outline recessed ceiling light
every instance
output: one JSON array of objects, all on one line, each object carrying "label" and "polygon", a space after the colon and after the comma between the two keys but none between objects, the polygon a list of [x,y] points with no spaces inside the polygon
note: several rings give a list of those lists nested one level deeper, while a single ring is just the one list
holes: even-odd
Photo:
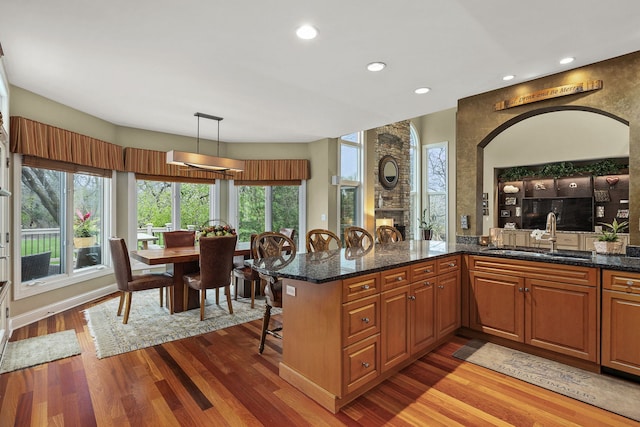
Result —
[{"label": "recessed ceiling light", "polygon": [[573,57],[566,57],[558,61],[561,63],[559,64],[565,65],[570,63],[574,61],[576,59]]},{"label": "recessed ceiling light", "polygon": [[417,94],[425,94],[429,92],[430,90],[430,88],[426,87],[421,87],[416,89],[413,91]]},{"label": "recessed ceiling light", "polygon": [[515,78],[515,75],[504,75],[502,79],[503,81],[507,81],[511,80]]},{"label": "recessed ceiling light", "polygon": [[317,36],[318,32],[316,28],[310,25],[306,24],[301,26],[296,30],[296,34],[300,39],[309,40],[313,39]]},{"label": "recessed ceiling light", "polygon": [[382,62],[372,62],[367,65],[367,69],[370,71],[375,72],[383,70],[386,66],[386,64]]}]

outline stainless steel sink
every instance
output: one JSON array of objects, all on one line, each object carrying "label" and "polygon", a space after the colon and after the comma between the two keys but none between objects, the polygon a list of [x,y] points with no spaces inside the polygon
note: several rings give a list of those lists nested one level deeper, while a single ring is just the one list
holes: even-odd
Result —
[{"label": "stainless steel sink", "polygon": [[516,249],[494,248],[489,248],[484,252],[494,253],[509,256],[540,259],[561,259],[580,262],[590,261],[592,257],[590,253],[584,252],[583,253],[577,252],[558,252],[554,253],[548,252],[544,252],[534,249],[526,250],[528,249]]}]

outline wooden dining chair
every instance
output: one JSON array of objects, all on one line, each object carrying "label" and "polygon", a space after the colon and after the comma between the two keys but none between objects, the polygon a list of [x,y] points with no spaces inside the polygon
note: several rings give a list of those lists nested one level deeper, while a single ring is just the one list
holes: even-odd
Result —
[{"label": "wooden dining chair", "polygon": [[373,246],[374,242],[372,235],[365,229],[360,227],[355,226],[345,227],[344,233],[345,241],[345,248],[360,248],[366,250]]},{"label": "wooden dining chair", "polygon": [[283,234],[288,237],[293,241],[295,242],[297,240],[296,237],[296,229],[294,228],[280,228],[279,231],[279,233]]},{"label": "wooden dining chair", "polygon": [[399,230],[392,226],[382,225],[377,228],[376,233],[378,242],[381,243],[398,242],[404,240]]},{"label": "wooden dining chair", "polygon": [[189,288],[197,289],[200,294],[200,321],[204,320],[205,302],[206,299],[205,294],[205,289],[218,289],[224,287],[228,306],[230,314],[233,314],[233,310],[230,291],[231,273],[233,266],[233,260],[237,239],[237,235],[227,235],[229,236],[206,237],[201,237],[199,241],[200,249],[200,268],[199,272],[183,275],[184,291],[184,307],[187,307]]},{"label": "wooden dining chair", "polygon": [[[183,230],[179,230],[175,231],[171,231],[163,232],[164,248],[195,246],[195,231]],[[192,261],[194,262],[184,263],[183,269],[185,275],[199,271],[199,261]],[[173,264],[168,264],[166,268],[166,273],[172,276],[174,267]],[[162,294],[161,297],[160,295],[162,305]]]},{"label": "wooden dining chair", "polygon": [[[136,291],[159,288],[161,297],[163,288],[167,287],[169,290],[169,295],[170,313],[173,314],[173,303],[174,293],[173,278],[165,273],[153,273],[138,275],[132,275],[130,260],[129,255],[125,241],[121,238],[109,238],[111,254],[117,286],[121,293],[117,315],[120,316],[122,312],[123,302],[125,310],[123,324],[127,324],[128,322],[131,305],[132,293]],[[160,304],[162,307],[162,299]]]},{"label": "wooden dining chair", "polygon": [[[234,266],[233,273],[235,284],[234,297],[237,301],[239,284],[240,280],[244,282],[249,282],[251,287],[251,308],[254,308],[256,291],[256,287],[260,285],[261,279],[258,273],[249,266],[244,265],[244,258],[242,264],[238,264]],[[251,234],[250,239],[250,258],[256,259],[257,257],[253,248],[253,244],[258,234]]]},{"label": "wooden dining chair", "polygon": [[[255,262],[260,265],[261,259],[269,258],[271,269],[276,269],[284,267],[292,261],[296,255],[296,246],[293,240],[283,234],[275,232],[266,232],[258,235],[255,240],[253,248],[257,257]],[[281,339],[282,337],[278,332],[282,330],[282,326],[269,330],[269,326],[272,307],[282,307],[282,280],[277,277],[260,273],[260,277],[266,282],[264,290],[265,298],[265,307],[259,351],[260,355],[263,352],[266,336],[268,334]]]},{"label": "wooden dining chair", "polygon": [[[341,248],[342,244],[339,237],[336,234],[329,230],[323,229],[312,229],[307,232],[306,237],[306,250],[308,253],[313,252],[324,251],[332,249],[337,249]],[[335,244],[336,248],[330,247],[333,241]]]}]

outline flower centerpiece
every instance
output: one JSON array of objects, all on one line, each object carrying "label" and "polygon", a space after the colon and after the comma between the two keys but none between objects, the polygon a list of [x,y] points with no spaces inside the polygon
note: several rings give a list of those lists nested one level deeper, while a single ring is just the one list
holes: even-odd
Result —
[{"label": "flower centerpiece", "polygon": [[221,225],[223,224],[214,225],[208,226],[203,227],[200,233],[200,237],[214,237],[232,235],[236,235],[236,230],[231,226],[227,224]]},{"label": "flower centerpiece", "polygon": [[79,247],[85,247],[94,245],[96,242],[96,237],[99,233],[97,221],[92,216],[91,212],[82,213],[78,208],[76,211],[76,217],[74,221],[74,246]]}]

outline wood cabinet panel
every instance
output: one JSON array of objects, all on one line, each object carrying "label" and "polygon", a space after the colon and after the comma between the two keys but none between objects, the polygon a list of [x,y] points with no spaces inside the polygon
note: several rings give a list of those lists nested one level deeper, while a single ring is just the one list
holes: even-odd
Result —
[{"label": "wood cabinet panel", "polygon": [[452,271],[456,271],[460,270],[460,266],[461,260],[460,256],[455,256],[451,257],[447,257],[443,258],[437,260],[437,273],[440,275]]},{"label": "wood cabinet panel", "polygon": [[343,354],[343,371],[344,387],[345,393],[349,393],[364,385],[378,376],[380,372],[379,368],[380,352],[380,336],[378,334],[355,344],[344,349]]},{"label": "wood cabinet panel", "polygon": [[343,343],[350,345],[358,341],[380,332],[380,298],[378,294],[373,296],[361,299],[345,304],[343,308]]},{"label": "wood cabinet panel", "polygon": [[596,286],[598,283],[598,268],[584,267],[561,264],[556,264],[533,261],[526,261],[514,259],[494,257],[476,256],[469,256],[470,264],[469,269],[476,271],[483,271],[520,277],[548,279],[563,283],[570,283],[588,286]]},{"label": "wood cabinet panel", "polygon": [[604,270],[602,274],[603,288],[631,294],[640,294],[640,274],[620,271]]},{"label": "wood cabinet panel", "polygon": [[394,366],[408,359],[410,355],[409,338],[409,307],[408,303],[410,290],[410,286],[406,285],[399,288],[381,293],[381,372],[385,372]]},{"label": "wood cabinet panel", "polygon": [[521,294],[524,290],[524,278],[484,272],[480,271],[470,271],[470,283],[472,296],[470,303],[470,325],[472,329],[520,342],[524,342],[524,299]]},{"label": "wood cabinet panel", "polygon": [[380,290],[380,273],[374,273],[372,274],[368,274],[346,279],[343,280],[343,302],[352,301],[361,298],[373,295],[378,294]]},{"label": "wood cabinet panel", "polygon": [[436,320],[435,311],[435,289],[436,278],[420,281],[411,285],[411,289],[410,310],[411,314],[410,329],[410,340],[411,354],[414,354],[425,349],[436,341],[436,328],[435,324]]},{"label": "wood cabinet panel", "polygon": [[525,343],[593,362],[598,362],[598,353],[597,296],[596,288],[537,279],[526,279],[525,284],[525,312]]},{"label": "wood cabinet panel", "polygon": [[434,277],[436,274],[436,268],[437,268],[435,259],[430,261],[417,263],[410,266],[410,280],[412,283],[418,281],[428,279]]},{"label": "wood cabinet panel", "polygon": [[409,283],[409,267],[402,267],[384,271],[379,274],[381,275],[382,291],[396,288],[410,284]]},{"label": "wood cabinet panel", "polygon": [[450,333],[452,333],[460,327],[461,323],[461,319],[460,312],[461,308],[460,299],[460,271],[453,271],[438,276],[436,288],[436,307],[435,311],[436,327],[436,336],[438,339]]},{"label": "wood cabinet panel", "polygon": [[640,328],[640,295],[604,290],[602,304],[602,365],[640,376]]}]

